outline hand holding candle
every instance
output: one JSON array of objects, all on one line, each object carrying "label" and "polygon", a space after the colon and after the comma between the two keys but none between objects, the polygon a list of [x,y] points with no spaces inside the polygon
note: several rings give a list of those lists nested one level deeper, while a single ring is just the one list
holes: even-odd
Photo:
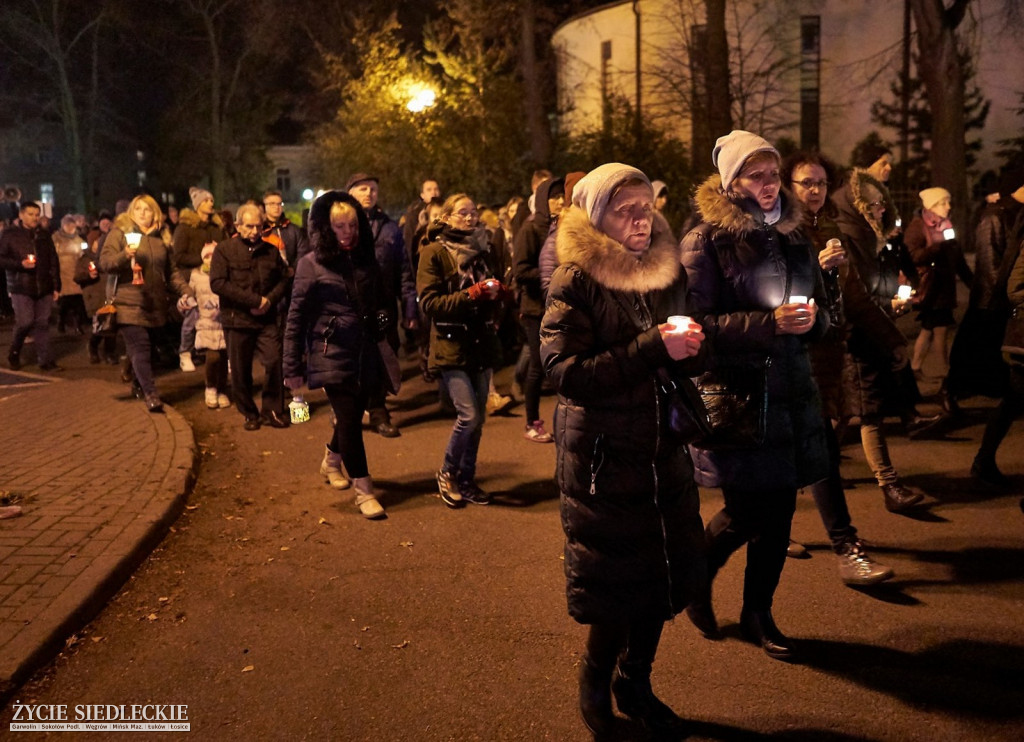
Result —
[{"label": "hand holding candle", "polygon": [[22,266],[30,270],[34,270],[36,267],[36,255],[32,253],[29,253],[22,262]]},{"label": "hand holding candle", "polygon": [[813,328],[817,312],[817,307],[813,299],[805,296],[791,295],[788,301],[775,309],[774,314],[776,334],[790,334],[799,335],[804,334]]},{"label": "hand holding candle", "polygon": [[674,315],[667,318],[665,323],[658,325],[659,332],[670,357],[674,360],[681,360],[697,354],[704,339],[702,326],[689,317],[681,315]]}]

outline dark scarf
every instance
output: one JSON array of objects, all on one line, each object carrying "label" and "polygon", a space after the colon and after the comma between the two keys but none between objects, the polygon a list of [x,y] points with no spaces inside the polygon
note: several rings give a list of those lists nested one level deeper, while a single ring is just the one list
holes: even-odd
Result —
[{"label": "dark scarf", "polygon": [[488,277],[488,270],[484,256],[489,250],[486,231],[482,223],[475,230],[469,231],[456,229],[448,225],[444,226],[438,239],[444,246],[455,263],[460,278],[459,289],[465,289]]}]

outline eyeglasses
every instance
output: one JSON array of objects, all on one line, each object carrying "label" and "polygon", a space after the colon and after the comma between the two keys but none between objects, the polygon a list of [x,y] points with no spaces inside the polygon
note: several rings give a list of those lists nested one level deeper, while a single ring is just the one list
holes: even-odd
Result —
[{"label": "eyeglasses", "polygon": [[800,186],[806,190],[823,190],[828,188],[829,184],[828,180],[817,180],[806,179],[799,181],[793,181],[794,184]]},{"label": "eyeglasses", "polygon": [[467,220],[478,217],[478,211],[474,209],[470,211],[459,211],[453,212],[453,216],[456,216],[462,219]]}]

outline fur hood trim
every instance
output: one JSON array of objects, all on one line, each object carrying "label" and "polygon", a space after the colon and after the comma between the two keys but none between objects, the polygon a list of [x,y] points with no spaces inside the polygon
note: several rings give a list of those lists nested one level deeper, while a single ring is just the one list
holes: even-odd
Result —
[{"label": "fur hood trim", "polygon": [[[898,216],[895,204],[886,186],[865,170],[854,167],[849,176],[849,194],[852,205],[871,227],[880,245],[884,244],[887,237],[895,228],[896,220]],[[880,223],[873,219],[867,198],[863,194],[865,185],[874,186],[881,194],[885,206],[885,210]]]},{"label": "fur hood trim", "polygon": [[[728,197],[721,187],[721,176],[715,173],[696,189],[694,200],[704,221],[731,233],[742,235],[762,228],[763,222],[758,208],[753,214],[742,207],[743,201],[754,203],[748,199],[735,201]],[[796,231],[803,225],[803,207],[785,188],[781,188],[782,210],[781,218],[773,226],[776,231],[784,235],[788,235]]]},{"label": "fur hood trim", "polygon": [[[194,228],[200,226],[203,222],[198,213],[194,210],[186,207],[179,211],[179,223]],[[224,227],[224,223],[219,214],[215,211],[210,218],[210,222],[219,227]]]},{"label": "fur hood trim", "polygon": [[[138,229],[126,211],[118,215],[115,219],[112,227],[119,230],[124,234],[128,234]],[[172,244],[172,237],[169,229],[165,223],[159,233],[160,239],[168,246]]]},{"label": "fur hood trim", "polygon": [[652,229],[651,245],[645,252],[637,254],[631,253],[624,246],[593,226],[586,212],[578,206],[572,206],[560,216],[556,239],[556,249],[559,262],[576,264],[599,284],[611,290],[643,293],[666,288],[676,280],[681,270],[680,252],[667,222],[660,215],[655,214]]}]

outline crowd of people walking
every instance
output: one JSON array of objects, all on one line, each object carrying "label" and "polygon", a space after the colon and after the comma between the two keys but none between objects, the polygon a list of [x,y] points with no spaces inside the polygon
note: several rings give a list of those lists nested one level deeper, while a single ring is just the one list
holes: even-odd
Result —
[{"label": "crowd of people walking", "polygon": [[[289,427],[288,396],[322,388],[332,410],[332,434],[309,457],[327,486],[352,492],[353,505],[367,520],[386,518],[387,493],[375,488],[363,438],[366,429],[387,439],[402,436],[387,403],[401,389],[397,361],[404,339],[455,421],[437,456],[437,494],[449,509],[493,502],[478,480],[478,453],[487,416],[523,402],[525,441],[552,447],[563,525],[569,614],[589,627],[579,677],[579,714],[596,738],[615,728],[613,705],[657,734],[679,735],[684,722],[654,694],[650,676],[665,622],[682,612],[707,639],[719,636],[711,589],[717,573],[736,550],[747,547],[739,628],[774,660],[797,661],[800,647],[777,626],[771,609],[787,558],[802,550],[789,534],[800,490],[812,495],[846,585],[864,586],[890,579],[894,571],[873,559],[854,525],[845,498],[839,450],[848,428],[858,426],[862,453],[877,482],[880,506],[897,515],[918,508],[927,494],[903,481],[890,457],[885,420],[896,418],[912,439],[939,434],[972,395],[997,398],[970,473],[979,485],[1007,493],[1014,484],[996,465],[997,449],[1024,406],[1024,177],[988,197],[976,228],[973,271],[964,256],[946,188],[926,187],[905,232],[888,187],[892,153],[868,146],[847,173],[817,151],[782,155],[770,141],[740,129],[720,137],[709,157],[715,171],[693,192],[693,215],[678,237],[663,214],[670,187],[625,163],[609,163],[563,176],[535,172],[532,195],[492,208],[461,191],[443,198],[438,182],[428,178],[398,224],[379,206],[380,179],[362,171],[314,199],[303,227],[287,219],[282,193],[273,189],[229,212],[218,212],[212,192],[196,186],[175,224],[151,195],[139,195],[93,221],[66,214],[53,234],[41,226],[41,207],[28,201],[0,236],[0,256],[14,328],[7,359],[12,370],[31,364],[24,347],[30,336],[39,371],[61,372],[50,341],[51,314],[60,333],[86,335],[90,363],[114,363],[152,414],[164,410],[153,364],[166,357],[184,374],[203,368],[206,407],[236,409],[245,431]],[[923,365],[934,350],[942,373],[940,415],[919,414]],[[701,520],[698,486],[721,489],[724,505],[705,525]],[[957,277],[970,287],[970,300],[955,338]],[[896,320],[912,310],[921,328],[912,349]],[[546,380],[558,398],[548,426],[539,412]],[[513,390],[495,389],[495,370],[515,363]],[[254,364],[263,369],[259,403]]]}]

